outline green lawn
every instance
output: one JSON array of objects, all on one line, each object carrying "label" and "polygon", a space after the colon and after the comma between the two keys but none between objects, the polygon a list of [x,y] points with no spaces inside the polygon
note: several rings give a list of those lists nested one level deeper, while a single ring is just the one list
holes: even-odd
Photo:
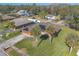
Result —
[{"label": "green lawn", "polygon": [[9,56],[19,56],[21,55],[14,50],[13,50],[7,54],[11,55]]},{"label": "green lawn", "polygon": [[0,25],[0,29],[5,29],[6,27],[4,26],[9,25],[9,22],[11,21],[3,21],[5,22],[1,22]]},{"label": "green lawn", "polygon": [[65,43],[65,37],[70,33],[78,34],[77,33],[77,31],[64,27],[62,27],[62,31],[59,33],[58,37],[56,37],[52,40],[52,44],[50,44],[49,40],[43,40],[41,44],[37,47],[33,47],[32,45],[32,41],[27,39],[25,39],[22,41],[16,44],[15,46],[19,48],[26,48],[29,55],[35,56],[39,55],[37,56],[53,56],[51,55],[56,56],[70,56],[68,55],[75,56],[76,54],[76,50],[74,49],[70,55],[68,49],[68,48],[66,44]]},{"label": "green lawn", "polygon": [[6,40],[10,39],[20,34],[20,31],[17,31],[13,32],[7,33],[2,36],[3,39]]},{"label": "green lawn", "polygon": [[[10,21],[3,21],[5,22],[1,22],[0,25],[0,32],[3,32],[2,36],[3,35],[1,38],[4,39],[1,41],[7,40],[16,36],[20,34],[20,31],[18,30],[14,32],[13,31],[8,33],[7,31],[5,32],[6,29],[9,30],[11,29],[6,27],[10,25]],[[7,32],[7,33],[6,34],[6,32]]]}]

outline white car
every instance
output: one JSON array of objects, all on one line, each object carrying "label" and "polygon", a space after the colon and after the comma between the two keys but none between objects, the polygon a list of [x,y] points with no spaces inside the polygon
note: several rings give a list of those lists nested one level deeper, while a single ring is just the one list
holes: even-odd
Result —
[{"label": "white car", "polygon": [[40,21],[38,20],[35,21],[38,23],[40,23]]},{"label": "white car", "polygon": [[36,23],[40,23],[40,21],[36,19],[28,19],[28,20]]}]

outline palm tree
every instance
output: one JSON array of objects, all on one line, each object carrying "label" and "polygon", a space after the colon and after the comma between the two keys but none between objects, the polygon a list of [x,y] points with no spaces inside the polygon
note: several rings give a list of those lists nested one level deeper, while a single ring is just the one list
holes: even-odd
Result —
[{"label": "palm tree", "polygon": [[13,22],[7,21],[5,22],[7,23],[3,26],[6,28],[14,28],[15,26]]},{"label": "palm tree", "polygon": [[79,41],[79,36],[77,34],[71,33],[66,37],[66,43],[69,48],[69,53],[71,53],[74,47],[75,49],[77,45],[78,47],[79,43],[78,45]]},{"label": "palm tree", "polygon": [[2,16],[0,16],[0,24],[2,21]]},{"label": "palm tree", "polygon": [[41,32],[41,30],[39,26],[37,25],[36,25],[32,28],[31,33],[34,37],[36,44],[38,41],[38,37],[40,36]]},{"label": "palm tree", "polygon": [[54,26],[50,25],[48,25],[45,31],[46,31],[49,37],[49,41],[51,42],[53,34],[55,31],[55,30]]}]

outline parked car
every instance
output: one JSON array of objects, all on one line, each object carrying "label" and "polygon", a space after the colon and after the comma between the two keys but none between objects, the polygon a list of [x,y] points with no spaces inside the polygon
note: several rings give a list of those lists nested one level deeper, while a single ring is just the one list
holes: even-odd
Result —
[{"label": "parked car", "polygon": [[28,19],[28,20],[36,23],[40,23],[40,20],[34,19]]}]

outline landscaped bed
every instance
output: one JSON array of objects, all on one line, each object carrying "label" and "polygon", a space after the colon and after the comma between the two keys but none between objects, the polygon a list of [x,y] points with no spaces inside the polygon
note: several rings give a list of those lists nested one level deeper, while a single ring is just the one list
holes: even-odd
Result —
[{"label": "landscaped bed", "polygon": [[[51,44],[47,38],[47,40],[43,40],[39,46],[35,47],[33,47],[33,43],[31,42],[34,40],[26,39],[25,39],[16,44],[15,46],[19,48],[26,48],[27,52],[25,52],[29,55],[34,56],[38,56],[36,55],[41,56],[53,56],[51,55],[56,56],[69,56],[70,55],[75,56],[77,51],[74,49],[73,50],[71,54],[69,54],[69,48],[65,43],[65,38],[68,34],[74,32],[72,33],[76,34],[78,33],[74,30],[64,27],[63,27],[61,32],[59,33],[58,37],[53,38],[52,42]],[[40,41],[40,40],[39,39],[39,41]],[[14,54],[13,53],[13,55],[14,55]]]}]

